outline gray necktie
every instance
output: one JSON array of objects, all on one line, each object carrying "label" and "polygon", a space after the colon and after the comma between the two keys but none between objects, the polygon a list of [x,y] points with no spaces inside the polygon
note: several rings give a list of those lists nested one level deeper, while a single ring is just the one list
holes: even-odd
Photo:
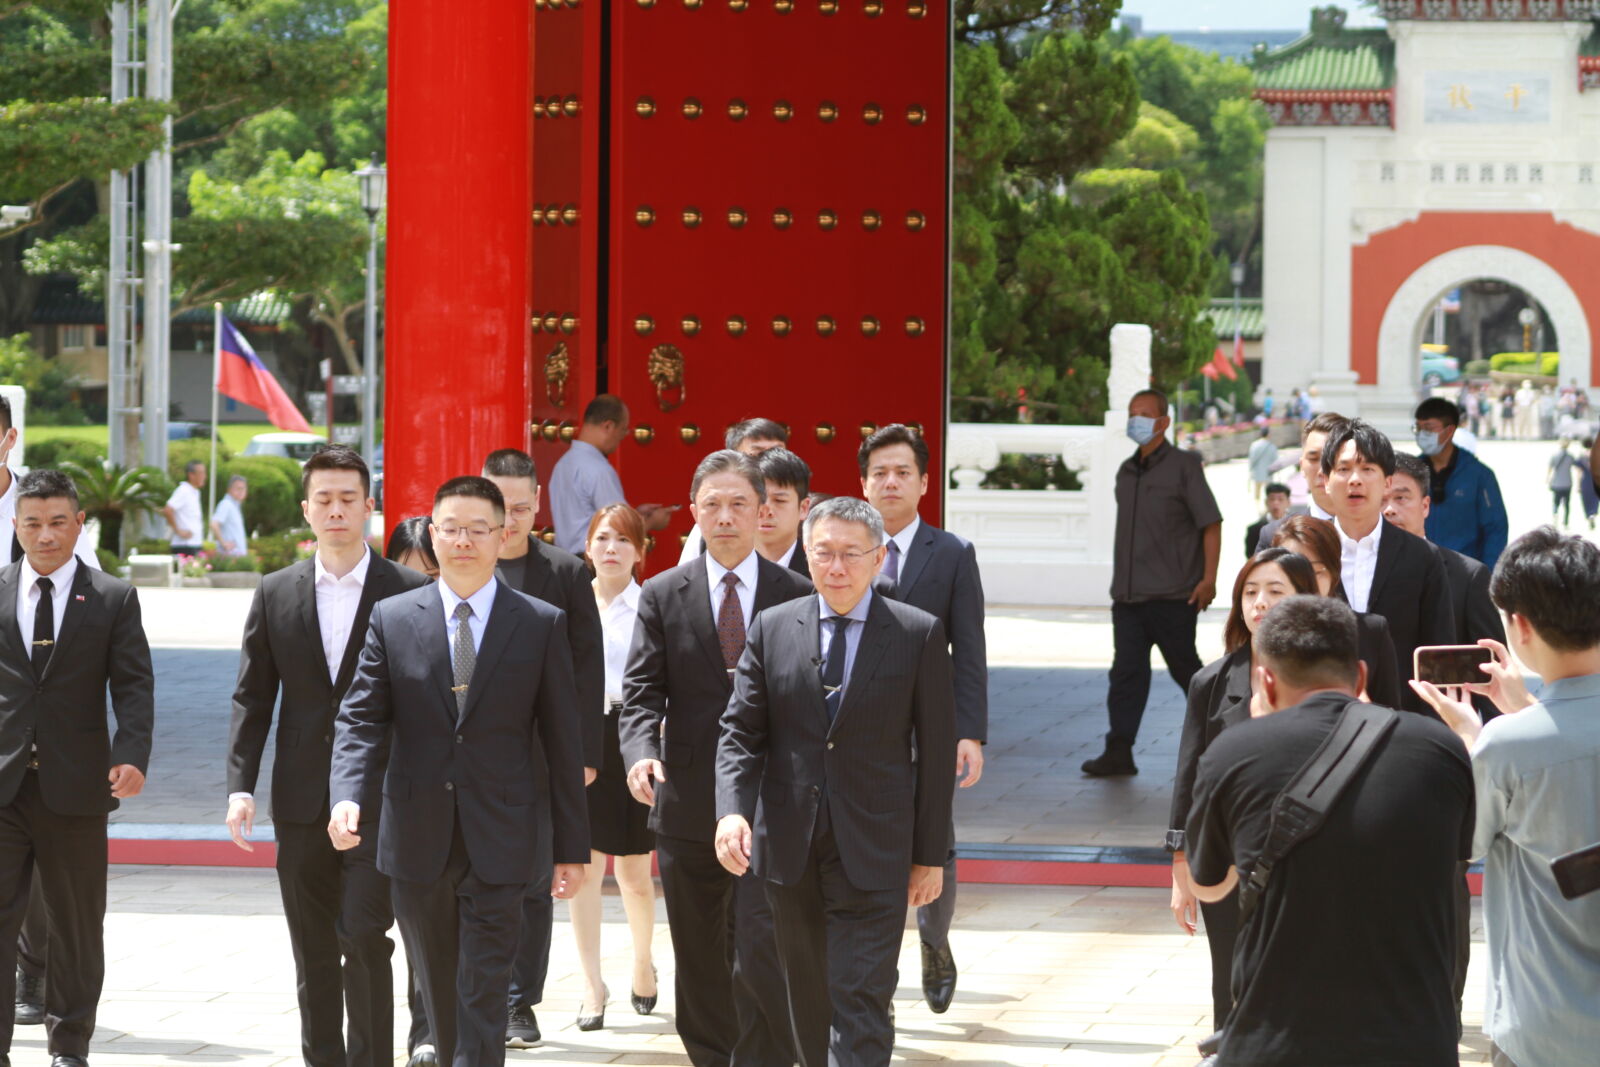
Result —
[{"label": "gray necktie", "polygon": [[454,616],[457,621],[453,650],[453,672],[457,714],[463,712],[467,701],[468,689],[475,665],[476,653],[469,621],[473,613],[471,605],[465,601],[460,601],[454,609]]},{"label": "gray necktie", "polygon": [[900,569],[900,546],[891,538],[888,542],[885,560],[881,572],[889,581],[897,583]]}]

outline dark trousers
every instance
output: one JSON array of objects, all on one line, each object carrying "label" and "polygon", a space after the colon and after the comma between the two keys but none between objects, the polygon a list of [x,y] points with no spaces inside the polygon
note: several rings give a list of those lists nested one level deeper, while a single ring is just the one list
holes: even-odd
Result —
[{"label": "dark trousers", "polygon": [[[16,947],[36,869],[44,905],[46,934],[45,957],[51,970],[44,994],[49,1054],[87,1057],[105,972],[103,936],[107,878],[107,816],[70,816],[50,811],[41,797],[37,772],[28,771],[12,803],[0,808],[0,1053],[10,1049],[14,1025]],[[3,958],[8,949],[13,959]]]},{"label": "dark trousers", "polygon": [[905,922],[905,889],[863,890],[851,885],[844,870],[823,802],[805,871],[794,885],[765,884],[773,912],[777,946],[783,966],[801,1064],[806,1067],[877,1067],[890,1063],[895,1038],[888,1010],[898,979],[897,961]]},{"label": "dark trousers", "polygon": [[47,928],[44,909],[43,894],[39,886],[39,874],[35,868],[28,902],[17,942],[17,968],[24,976],[35,979],[44,979],[46,972]]},{"label": "dark trousers", "polygon": [[1455,964],[1452,985],[1459,1020],[1462,1009],[1471,949],[1470,928],[1471,898],[1469,886],[1466,879],[1468,862],[1459,862],[1454,887],[1454,893],[1456,945]]},{"label": "dark trousers", "polygon": [[392,939],[387,935],[393,919],[388,880],[375,866],[378,826],[365,822],[360,845],[346,852],[334,849],[324,822],[307,824],[277,822],[277,875],[295,963],[303,1058],[308,1067],[389,1067],[393,1061]]},{"label": "dark trousers", "polygon": [[1570,486],[1563,489],[1552,489],[1553,504],[1552,509],[1552,517],[1561,516],[1561,522],[1565,525],[1570,524],[1570,514],[1572,490]]},{"label": "dark trousers", "polygon": [[506,1009],[510,973],[526,883],[505,885],[486,883],[474,874],[457,825],[444,875],[433,883],[390,879],[394,908],[408,956],[416,970],[440,1063],[461,1067],[498,1067],[505,1063]]},{"label": "dark trousers", "polygon": [[534,881],[530,883],[522,904],[521,928],[513,961],[509,991],[510,1007],[531,1007],[542,1002],[548,970],[553,924],[553,900],[551,896],[553,871],[553,832],[548,814],[536,816],[534,851],[535,856]]},{"label": "dark trousers", "polygon": [[699,1067],[790,1067],[795,1061],[781,966],[772,930],[772,917],[759,881],[752,876],[734,878],[717,861],[713,843],[657,835],[657,856],[675,958],[675,1025],[691,1062]]},{"label": "dark trousers", "polygon": [[1200,669],[1201,663],[1195,650],[1196,612],[1193,606],[1181,599],[1132,603],[1114,602],[1112,608],[1114,658],[1110,669],[1107,701],[1110,729],[1108,740],[1132,745],[1136,738],[1148,697],[1151,680],[1150,655],[1152,647],[1159,648],[1173,679],[1185,693],[1192,676]]},{"label": "dark trousers", "polygon": [[1213,1007],[1213,1031],[1222,1030],[1233,1007],[1232,979],[1233,959],[1240,921],[1238,896],[1236,892],[1216,903],[1200,902],[1210,954]]}]

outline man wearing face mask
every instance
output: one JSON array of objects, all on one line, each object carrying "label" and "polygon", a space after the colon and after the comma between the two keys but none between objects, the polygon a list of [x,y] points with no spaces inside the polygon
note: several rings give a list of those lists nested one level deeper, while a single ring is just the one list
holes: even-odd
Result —
[{"label": "man wearing face mask", "polygon": [[1417,448],[1433,467],[1431,510],[1426,521],[1427,538],[1437,545],[1477,559],[1492,570],[1508,539],[1508,518],[1495,474],[1473,454],[1455,445],[1454,437],[1460,418],[1460,408],[1448,400],[1434,397],[1424,400],[1414,411]]},{"label": "man wearing face mask", "polygon": [[1184,690],[1201,664],[1195,649],[1196,617],[1215,597],[1222,516],[1206,481],[1200,455],[1172,448],[1163,437],[1170,424],[1167,398],[1161,391],[1147,388],[1130,399],[1127,433],[1139,450],[1120,466],[1116,480],[1117,517],[1111,594],[1114,647],[1107,699],[1109,726],[1104,753],[1082,764],[1083,773],[1094,777],[1137,774],[1132,749],[1150,690],[1150,648],[1159,647],[1174,681]]}]

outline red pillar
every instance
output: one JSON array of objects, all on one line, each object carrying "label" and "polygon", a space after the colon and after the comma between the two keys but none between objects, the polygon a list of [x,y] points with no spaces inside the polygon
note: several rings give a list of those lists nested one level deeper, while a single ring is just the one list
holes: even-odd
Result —
[{"label": "red pillar", "polygon": [[388,148],[389,179],[386,311],[386,523],[429,510],[435,487],[450,476],[479,473],[483,456],[493,448],[528,446],[531,197],[530,12],[528,0],[410,0],[390,8]]}]

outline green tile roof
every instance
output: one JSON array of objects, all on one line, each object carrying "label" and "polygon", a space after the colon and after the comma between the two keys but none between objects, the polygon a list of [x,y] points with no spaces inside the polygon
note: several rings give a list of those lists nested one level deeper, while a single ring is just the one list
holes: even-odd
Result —
[{"label": "green tile roof", "polygon": [[[41,286],[30,321],[37,324],[102,325],[107,321],[102,301],[81,293],[72,281],[60,278],[49,278]],[[224,313],[237,325],[262,327],[282,325],[290,316],[290,302],[274,292],[257,292],[242,300],[224,304]],[[174,317],[174,323],[191,324],[210,324],[214,313],[210,308],[191,308]]]},{"label": "green tile roof", "polygon": [[[1261,340],[1264,333],[1264,316],[1261,298],[1245,298],[1240,301],[1239,316],[1240,336],[1245,340]],[[1205,314],[1210,320],[1217,339],[1231,341],[1234,335],[1235,314],[1233,300],[1229,298],[1214,298]]]},{"label": "green tile roof", "polygon": [[1378,28],[1309,34],[1288,45],[1262,55],[1254,65],[1257,90],[1289,91],[1383,90],[1394,85],[1394,47],[1385,30]]}]

